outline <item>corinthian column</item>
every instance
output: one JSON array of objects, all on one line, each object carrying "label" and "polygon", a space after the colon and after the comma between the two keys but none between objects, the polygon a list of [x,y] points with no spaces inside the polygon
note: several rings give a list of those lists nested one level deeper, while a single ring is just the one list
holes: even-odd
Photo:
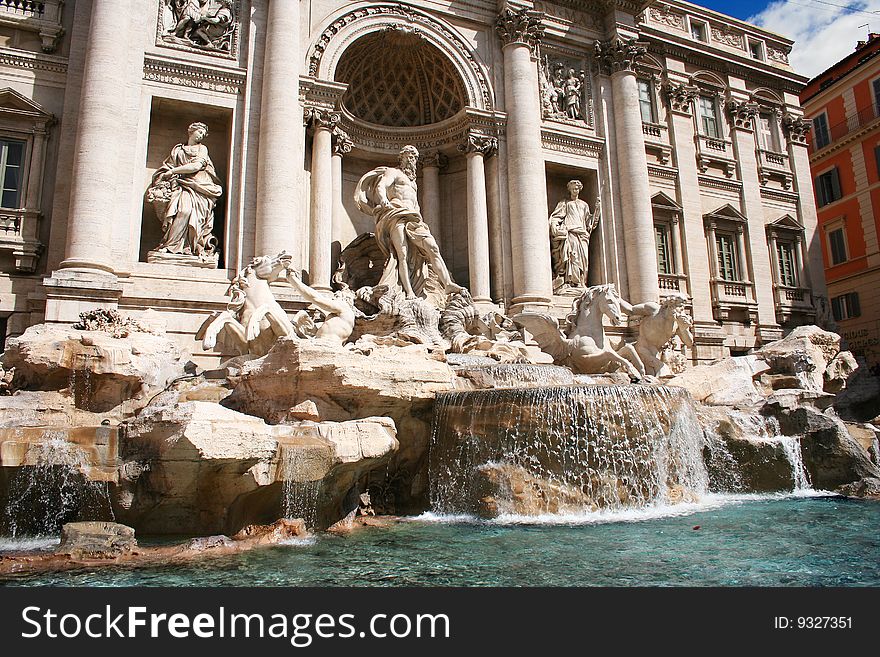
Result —
[{"label": "corinthian column", "polygon": [[339,120],[339,114],[315,109],[307,110],[308,118],[313,130],[311,177],[311,218],[309,248],[309,285],[318,290],[330,291],[330,263],[334,198],[332,166],[332,144],[333,132]]},{"label": "corinthian column", "polygon": [[65,253],[61,267],[114,273],[111,257],[116,200],[115,193],[120,172],[117,163],[120,145],[126,142],[113,135],[118,127],[125,124],[125,103],[111,100],[120,96],[120,88],[127,85],[129,81],[120,79],[120,73],[128,68],[119,65],[126,60],[131,14],[134,10],[132,0],[93,0],[83,76],[81,98],[76,128],[77,134],[72,169],[69,173],[72,182]]},{"label": "corinthian column", "polygon": [[489,236],[488,209],[484,157],[493,154],[497,149],[497,139],[477,134],[471,133],[465,143],[458,148],[466,154],[467,161],[468,235],[469,274],[470,291],[473,299],[478,302],[491,302],[490,281]]},{"label": "corinthian column", "polygon": [[259,255],[279,252],[283,249],[294,255],[294,265],[298,267],[300,231],[296,219],[299,215],[294,209],[299,199],[299,182],[304,146],[304,137],[299,100],[300,48],[300,4],[298,0],[269,0],[265,32],[265,49],[262,79],[262,93],[257,171],[255,253]]},{"label": "corinthian column", "polygon": [[537,67],[534,52],[544,34],[541,20],[544,14],[526,9],[514,10],[505,7],[497,21],[496,30],[503,42],[505,105],[507,115],[507,148],[511,239],[513,246],[513,312],[532,309],[543,310],[549,305],[552,293],[552,277],[547,222],[547,200],[541,134],[541,115]]},{"label": "corinthian column", "polygon": [[333,272],[334,262],[332,245],[338,229],[346,213],[343,202],[343,157],[353,149],[353,142],[345,131],[337,127],[333,131],[332,152],[332,224],[330,241],[331,279]]},{"label": "corinthian column", "polygon": [[420,206],[423,218],[439,246],[442,246],[442,237],[440,227],[440,170],[446,167],[448,163],[447,157],[440,151],[424,156],[421,161],[422,169],[422,183],[421,188],[422,198]]},{"label": "corinthian column", "polygon": [[634,67],[639,58],[646,54],[646,47],[634,39],[625,40],[618,39],[596,45],[596,58],[600,72],[611,77],[614,125],[616,141],[616,158],[621,182],[620,191],[625,240],[626,267],[629,286],[628,295],[632,303],[657,301],[659,296],[655,238],[647,164],[636,78]]}]

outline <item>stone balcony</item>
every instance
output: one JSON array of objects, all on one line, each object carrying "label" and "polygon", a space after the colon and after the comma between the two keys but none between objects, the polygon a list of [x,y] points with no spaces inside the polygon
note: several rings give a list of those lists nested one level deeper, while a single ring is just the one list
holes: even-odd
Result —
[{"label": "stone balcony", "polygon": [[716,321],[739,321],[748,322],[757,320],[757,303],[755,295],[754,284],[746,281],[733,281],[714,279],[710,281],[714,314]]},{"label": "stone balcony", "polygon": [[658,285],[661,297],[674,293],[678,293],[687,294],[687,277],[682,274],[664,274],[662,273],[658,275]]},{"label": "stone balcony", "polygon": [[672,147],[669,140],[668,131],[668,126],[662,123],[646,122],[642,124],[646,150],[648,154],[655,156],[658,164],[665,165],[669,165],[672,155]]},{"label": "stone balcony", "polygon": [[735,175],[736,164],[733,154],[732,143],[729,139],[719,138],[699,134],[695,136],[697,164],[700,172],[704,174],[711,168],[719,169],[727,178],[731,178]]},{"label": "stone balcony", "polygon": [[41,39],[43,51],[49,53],[54,52],[64,31],[62,25],[62,11],[65,0],[0,0],[0,26],[37,33]]},{"label": "stone balcony", "polygon": [[815,320],[816,313],[810,288],[801,287],[793,287],[776,284],[774,288],[775,305],[777,322],[784,325],[794,319],[805,321]]},{"label": "stone balcony", "polygon": [[0,252],[11,253],[14,259],[16,271],[31,273],[35,270],[43,245],[38,241],[40,214],[37,212],[23,209],[17,210],[0,209]]},{"label": "stone balcony", "polygon": [[772,181],[778,181],[784,190],[791,190],[793,178],[789,161],[789,155],[786,153],[757,149],[759,176],[762,185],[766,186]]}]

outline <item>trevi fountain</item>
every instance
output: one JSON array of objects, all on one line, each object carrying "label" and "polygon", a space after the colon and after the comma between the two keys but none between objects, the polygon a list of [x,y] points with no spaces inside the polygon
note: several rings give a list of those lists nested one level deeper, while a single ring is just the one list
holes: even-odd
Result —
[{"label": "trevi fountain", "polygon": [[[0,577],[17,584],[584,584],[879,584],[880,568],[850,537],[877,544],[880,489],[878,430],[871,422],[880,412],[878,380],[841,345],[840,335],[809,324],[750,353],[693,366],[686,357],[693,338],[686,296],[671,294],[656,302],[629,303],[612,284],[587,285],[589,235],[601,220],[600,208],[579,198],[583,184],[574,179],[547,221],[555,287],[570,300],[570,312],[562,318],[527,309],[510,316],[473,299],[454,279],[418,206],[415,176],[418,149],[405,145],[397,162],[366,172],[355,187],[355,203],[376,225],[341,252],[331,291],[311,288],[285,252],[257,256],[230,281],[227,308],[206,320],[197,335],[207,349],[234,355],[212,369],[199,367],[168,337],[159,314],[132,319],[113,309],[84,312],[76,325],[39,324],[7,342],[2,358],[0,449]],[[209,128],[196,122],[156,173],[147,194],[164,232],[150,259],[185,258],[194,267],[217,262],[210,234],[214,203],[222,192],[202,140]],[[311,303],[307,309],[289,314],[276,299],[277,291],[291,288]]]}]

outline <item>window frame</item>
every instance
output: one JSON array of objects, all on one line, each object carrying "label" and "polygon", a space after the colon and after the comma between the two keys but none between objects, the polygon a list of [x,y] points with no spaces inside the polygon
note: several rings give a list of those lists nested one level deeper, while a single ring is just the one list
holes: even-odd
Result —
[{"label": "window frame", "polygon": [[[23,209],[22,201],[27,187],[29,144],[26,139],[9,137],[0,131],[0,209],[14,211]],[[7,168],[9,166],[17,168],[18,172],[17,188],[7,190],[5,185]],[[21,150],[19,163],[15,165],[7,164],[8,152],[8,146],[13,144],[20,146]],[[16,201],[11,205],[4,204],[3,199],[8,191],[15,191]]]},{"label": "window frame", "polygon": [[[718,96],[702,91],[698,95],[696,100],[697,108],[699,134],[710,139],[715,139],[719,140],[724,139],[724,135],[719,108]],[[711,134],[707,131],[705,122],[708,117],[703,112],[704,109],[703,102],[705,100],[711,101],[713,118],[715,129],[715,134]]]},{"label": "window frame", "polygon": [[[724,282],[745,282],[741,274],[742,266],[739,262],[738,252],[739,248],[738,241],[738,232],[727,229],[715,229],[714,234],[715,242],[716,268],[717,280]],[[729,241],[730,248],[726,253],[720,248],[725,241]],[[729,255],[730,265],[730,272],[727,271],[727,267],[724,262],[724,255]],[[727,273],[732,273],[730,277],[726,276]]]},{"label": "window frame", "polygon": [[[766,47],[764,41],[750,37],[746,38],[747,51],[751,59],[757,61],[766,62]],[[759,56],[756,57],[752,49],[754,45],[757,46],[759,51]]]},{"label": "window frame", "polygon": [[[691,40],[703,43],[709,43],[709,36],[710,32],[709,23],[703,20],[688,16],[688,33],[691,39]],[[694,35],[694,29],[697,25],[701,30],[702,38],[699,38]]]},{"label": "window frame", "polygon": [[[654,96],[653,83],[650,79],[639,77],[637,80],[640,113],[643,123],[658,123],[658,116],[657,107]],[[644,115],[644,105],[646,102],[649,106],[650,118],[646,119]],[[647,92],[647,97],[643,99],[642,95],[643,85]]]},{"label": "window frame", "polygon": [[830,299],[830,303],[832,311],[832,315],[836,321],[843,321],[856,318],[861,317],[861,312],[859,295],[858,291],[851,291],[835,296]]},{"label": "window frame", "polygon": [[[840,172],[838,167],[835,165],[814,176],[814,185],[817,207],[822,208],[843,199],[844,195],[840,179]],[[830,183],[827,189],[824,184],[824,180],[827,176],[831,176],[829,179]]]},{"label": "window frame", "polygon": [[[828,118],[827,111],[824,111],[811,118],[812,128],[812,132],[815,137],[813,143],[814,150],[820,150],[830,145],[831,141],[830,125]],[[824,121],[824,132],[820,131],[817,124],[820,120],[820,119]],[[825,135],[825,140],[821,144],[819,138],[820,133]]]},{"label": "window frame", "polygon": [[[829,266],[833,267],[838,265],[843,264],[849,260],[849,255],[848,242],[845,225],[839,224],[830,228],[826,232],[828,244]],[[834,236],[840,234],[839,248],[835,248],[835,241]],[[836,258],[837,252],[842,250],[841,259]]]}]

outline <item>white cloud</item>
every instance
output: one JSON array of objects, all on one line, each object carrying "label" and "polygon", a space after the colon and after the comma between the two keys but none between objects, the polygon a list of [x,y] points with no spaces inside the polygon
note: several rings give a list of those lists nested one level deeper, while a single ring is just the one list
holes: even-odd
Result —
[{"label": "white cloud", "polygon": [[[769,4],[764,10],[747,20],[752,23],[795,40],[795,45],[789,60],[796,72],[809,77],[817,75],[853,51],[857,42],[866,38],[868,27],[858,27],[868,23],[872,32],[880,32],[880,0],[827,0],[840,5],[848,4],[851,10],[859,10],[859,13],[814,0],[777,0]],[[877,12],[874,16],[862,12]]]}]

